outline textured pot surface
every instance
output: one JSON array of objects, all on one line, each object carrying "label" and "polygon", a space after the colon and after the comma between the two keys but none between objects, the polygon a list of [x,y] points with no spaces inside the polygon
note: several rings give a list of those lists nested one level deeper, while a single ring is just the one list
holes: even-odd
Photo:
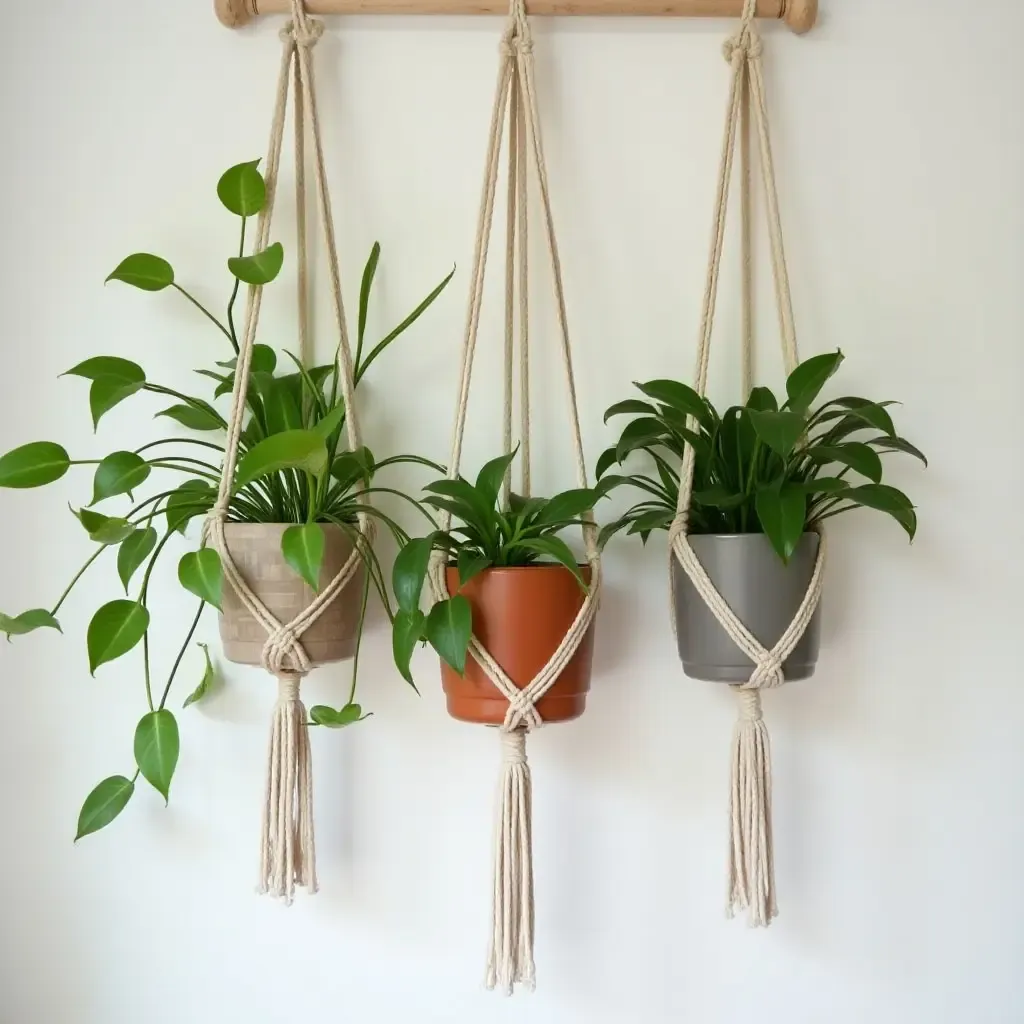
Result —
[{"label": "textured pot surface", "polygon": [[[804,597],[813,572],[819,544],[817,533],[804,533],[788,565],[783,563],[763,534],[723,535],[692,535],[689,541],[715,586],[732,610],[764,647],[772,649],[790,625]],[[736,683],[747,682],[754,668],[753,662],[738,647],[711,612],[674,556],[670,567],[673,574],[678,651],[687,675],[698,679]],[[784,665],[786,680],[806,679],[813,674],[820,646],[820,604],[807,629]]]},{"label": "textured pot surface", "polygon": [[[558,649],[587,597],[572,573],[558,565],[537,565],[528,567],[490,568],[476,576],[460,591],[471,603],[475,635],[514,683],[521,688],[530,684]],[[462,678],[442,660],[441,673],[449,713],[458,720],[499,726],[504,720],[509,703],[470,654]],[[579,717],[584,711],[591,678],[594,638],[593,623],[574,656],[536,708],[545,722],[565,722]],[[447,568],[447,583],[451,594],[458,592],[459,580],[457,568]],[[590,567],[583,567],[582,573],[589,583]]]},{"label": "textured pot surface", "polygon": [[[225,526],[225,538],[228,550],[241,575],[268,610],[284,625],[292,621],[317,597],[312,589],[285,561],[281,551],[281,539],[289,524],[264,524],[230,523]],[[311,660],[320,664],[346,659],[354,655],[365,569],[361,563],[355,575],[321,616],[299,639]],[[267,636],[266,631],[244,606],[231,585],[225,580],[220,630],[225,655],[231,662],[259,665]],[[329,584],[346,563],[353,550],[353,542],[345,531],[333,524],[322,524],[325,538],[325,552],[320,575],[321,589]]]}]

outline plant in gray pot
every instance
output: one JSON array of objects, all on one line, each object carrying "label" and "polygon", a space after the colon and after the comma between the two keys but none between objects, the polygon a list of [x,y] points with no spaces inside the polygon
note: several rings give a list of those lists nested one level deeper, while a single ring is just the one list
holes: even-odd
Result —
[{"label": "plant in gray pot", "polygon": [[[695,462],[693,494],[689,510],[689,542],[714,585],[734,613],[766,649],[773,649],[792,622],[807,592],[816,561],[821,523],[861,507],[889,514],[913,539],[918,524],[913,504],[903,492],[883,482],[883,455],[908,454],[927,464],[924,454],[897,433],[889,410],[894,403],[847,396],[819,402],[819,394],[844,360],[838,351],[807,359],[789,376],[782,402],[766,387],[753,388],[745,405],[730,408],[721,416],[712,403],[681,382],[661,379],[635,385],[644,397],[621,401],[608,409],[604,418],[631,415],[616,444],[603,453],[597,465],[597,480],[608,480],[608,471],[644,452],[650,468],[612,477],[615,487],[629,486],[642,491],[645,497],[602,531],[602,544],[622,531],[646,541],[654,530],[669,530],[675,518],[680,486],[680,467],[687,444],[693,447]],[[747,682],[755,665],[723,628],[676,559],[672,558],[673,588],[679,654],[687,674],[693,678],[737,684]],[[805,679],[813,674],[820,644],[819,611],[782,667],[787,680]]]}]

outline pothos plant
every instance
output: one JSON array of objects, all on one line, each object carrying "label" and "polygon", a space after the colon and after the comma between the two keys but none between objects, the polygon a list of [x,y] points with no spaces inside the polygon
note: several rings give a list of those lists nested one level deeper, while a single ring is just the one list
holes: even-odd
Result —
[{"label": "pothos plant", "polygon": [[584,590],[588,588],[574,552],[558,534],[568,527],[583,525],[585,516],[610,489],[611,484],[568,490],[549,498],[508,495],[507,503],[501,501],[503,483],[518,450],[485,463],[474,483],[461,477],[439,480],[426,486],[425,503],[452,516],[458,525],[407,541],[400,551],[393,566],[392,585],[398,608],[393,620],[393,651],[396,664],[403,677],[412,684],[410,661],[418,643],[429,643],[443,660],[462,676],[473,629],[472,612],[468,599],[458,591],[445,600],[436,602],[427,615],[420,608],[421,596],[434,552],[441,552],[447,565],[457,566],[460,592],[473,578],[488,568],[526,566],[544,563],[561,564],[575,576]]},{"label": "pothos plant", "polygon": [[[646,539],[654,530],[667,530],[675,516],[680,484],[680,466],[687,445],[692,446],[695,458],[693,492],[689,512],[689,531],[701,534],[764,533],[783,562],[788,562],[802,534],[830,518],[863,507],[891,515],[913,540],[918,523],[913,504],[903,492],[883,482],[883,456],[892,453],[910,454],[927,466],[925,455],[898,434],[888,409],[896,403],[844,396],[815,405],[823,388],[844,360],[841,351],[808,358],[786,380],[786,394],[781,403],[769,388],[754,387],[743,406],[731,407],[721,416],[712,403],[681,382],[657,379],[636,386],[646,399],[628,399],[609,407],[604,418],[631,415],[616,444],[601,455],[597,468],[598,479],[613,487],[627,485],[644,492],[645,498],[602,530],[602,543],[621,531]],[[640,452],[646,455],[650,469],[621,476],[605,475]]]},{"label": "pothos plant", "polygon": [[[94,466],[91,499],[73,513],[96,547],[54,604],[14,616],[0,615],[0,628],[9,638],[43,628],[62,630],[58,617],[67,598],[94,564],[106,556],[113,561],[126,596],[101,605],[86,630],[90,673],[140,647],[147,708],[134,734],[135,773],[106,778],[87,796],[79,817],[76,840],[110,824],[128,804],[140,774],[167,800],[179,753],[179,726],[168,704],[173,686],[207,604],[220,608],[224,576],[218,554],[208,546],[185,554],[178,563],[178,580],[199,601],[179,650],[161,686],[155,679],[150,656],[151,588],[157,566],[171,542],[214,506],[224,453],[226,420],[216,401],[232,391],[239,346],[236,304],[242,285],[269,285],[281,271],[285,254],[279,242],[251,256],[244,255],[247,225],[266,205],[266,186],[256,161],[235,166],[220,177],[217,192],[224,207],[241,220],[238,254],[227,261],[232,283],[223,321],[178,282],[171,265],[161,257],[140,252],[125,259],[108,278],[148,292],[174,291],[199,311],[221,336],[228,358],[196,371],[214,385],[211,397],[189,395],[151,380],[139,364],[121,357],[99,356],[84,360],[66,373],[90,381],[89,402],[94,430],[106,413],[136,394],[155,396],[173,403],[155,413],[157,418],[175,421],[184,431],[98,458],[73,458],[62,445],[51,441],[26,444],[0,457],[0,487],[33,488],[59,481],[73,466]],[[443,473],[443,467],[415,455],[394,455],[378,461],[368,448],[345,448],[346,407],[341,393],[339,352],[330,364],[307,367],[287,349],[282,360],[272,347],[259,343],[254,348],[240,456],[227,514],[230,522],[293,524],[284,532],[281,551],[288,564],[316,590],[324,549],[323,524],[334,524],[351,535],[366,568],[359,637],[371,585],[392,615],[381,564],[356,527],[360,512],[373,516],[403,545],[410,537],[395,519],[364,499],[375,492],[397,496],[433,521],[416,500],[398,490],[374,483],[378,472],[403,463],[419,464]],[[360,288],[354,382],[357,388],[374,362],[421,316],[448,284],[451,273],[396,327],[373,346],[366,344],[367,313],[381,249],[375,244],[364,269]],[[349,698],[343,708],[312,707],[312,724],[341,728],[365,717],[355,698],[358,662],[357,645]],[[202,701],[215,679],[208,649],[201,644],[205,665],[201,681],[182,706]],[[96,508],[116,499],[128,506],[116,513]]]}]

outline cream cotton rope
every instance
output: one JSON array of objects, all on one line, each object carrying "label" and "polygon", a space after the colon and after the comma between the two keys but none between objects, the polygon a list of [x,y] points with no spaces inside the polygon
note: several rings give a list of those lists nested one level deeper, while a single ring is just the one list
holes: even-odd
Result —
[{"label": "cream cotton rope", "polygon": [[[504,429],[505,450],[512,451],[512,409],[516,313],[519,321],[519,363],[521,426],[522,492],[530,494],[526,189],[528,150],[536,168],[545,232],[551,264],[579,487],[588,486],[577,406],[565,300],[538,115],[530,30],[522,0],[514,0],[501,45],[501,59],[490,130],[483,190],[475,248],[450,469],[451,479],[458,476],[479,323],[488,247],[492,225],[505,111],[509,121],[509,201],[506,248],[506,279]],[[520,690],[474,636],[468,651],[510,704],[501,729],[502,761],[495,840],[492,930],[486,976],[486,986],[512,992],[516,983],[534,987],[534,904],[531,825],[532,785],[525,747],[526,733],[544,725],[536,706],[574,656],[595,618],[601,589],[601,576],[595,524],[588,514],[583,534],[592,580],[582,608],[549,662],[530,683]],[[444,553],[434,553],[430,576],[435,600],[448,599]],[[447,531],[452,518],[443,514],[440,528]]]},{"label": "cream cotton rope", "polygon": [[[732,748],[727,906],[729,913],[746,908],[750,925],[765,926],[777,915],[771,815],[771,772],[769,735],[762,717],[760,690],[784,684],[783,665],[807,629],[820,600],[826,547],[823,531],[809,587],[793,621],[772,650],[766,649],[736,616],[711,581],[688,541],[688,517],[694,482],[695,452],[687,445],[681,468],[677,513],[670,531],[670,547],[690,580],[725,631],[755,666],[748,682],[735,687],[740,704]],[[749,393],[753,367],[749,157],[746,132],[751,119],[756,129],[767,213],[771,258],[786,372],[791,373],[798,363],[797,345],[769,134],[761,60],[762,44],[754,24],[755,0],[746,0],[740,29],[725,44],[723,53],[733,68],[716,201],[713,236],[703,307],[694,388],[702,397],[706,391],[711,338],[719,282],[726,217],[738,125],[742,129],[741,158],[743,278],[742,299],[743,332],[742,374],[744,389]],[[690,429],[697,429],[691,416]]]},{"label": "cream cotton rope", "polygon": [[[314,666],[299,640],[360,570],[360,546],[372,542],[371,523],[365,512],[359,515],[357,541],[347,562],[335,577],[294,621],[282,624],[255,595],[234,563],[224,537],[244,420],[251,362],[261,307],[262,287],[253,285],[249,291],[246,323],[237,361],[225,453],[217,501],[206,523],[205,536],[221,556],[225,577],[249,613],[265,628],[268,638],[262,653],[262,666],[279,679],[279,692],[272,723],[262,826],[259,890],[292,901],[296,884],[317,892],[312,804],[312,770],[306,710],[299,697],[300,681]],[[352,451],[361,446],[353,394],[353,367],[341,290],[340,273],[317,107],[311,50],[323,33],[323,24],[308,17],[301,0],[292,0],[292,20],[282,29],[283,50],[266,166],[267,200],[259,218],[255,253],[267,248],[279,173],[290,84],[294,75],[300,350],[305,358],[308,350],[308,275],[304,128],[308,124],[313,145],[313,168],[319,211],[325,239],[332,298],[339,339],[340,383],[346,411],[346,438]]]}]

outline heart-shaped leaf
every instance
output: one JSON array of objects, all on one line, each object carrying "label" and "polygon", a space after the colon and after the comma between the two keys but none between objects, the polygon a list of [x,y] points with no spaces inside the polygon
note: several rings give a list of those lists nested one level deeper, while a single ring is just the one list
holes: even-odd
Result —
[{"label": "heart-shaped leaf", "polygon": [[0,487],[25,489],[43,486],[61,479],[69,469],[71,460],[66,450],[58,444],[50,442],[33,442],[10,451],[0,458]]},{"label": "heart-shaped leaf", "polygon": [[417,644],[423,639],[427,618],[419,608],[411,610],[399,609],[394,618],[392,630],[393,654],[396,665],[404,679],[415,688],[410,668],[412,655]]},{"label": "heart-shaped leaf", "polygon": [[328,456],[325,440],[310,430],[291,430],[265,438],[250,449],[239,463],[234,488],[239,491],[260,477],[285,469],[299,469],[310,473],[319,478],[327,468]]},{"label": "heart-shaped leaf", "polygon": [[170,264],[160,257],[144,253],[137,253],[126,258],[107,278],[107,282],[114,280],[128,284],[145,291],[158,292],[174,284],[174,271]]},{"label": "heart-shaped leaf", "polygon": [[759,489],[755,499],[755,508],[765,534],[784,563],[788,563],[805,529],[807,497],[804,491],[800,486],[785,485],[780,488],[770,487]]},{"label": "heart-shaped leaf", "polygon": [[420,598],[427,573],[436,535],[432,534],[426,537],[412,539],[401,550],[395,560],[392,575],[392,585],[399,608],[410,613],[419,609]]},{"label": "heart-shaped leaf", "polygon": [[201,681],[193,692],[188,696],[183,705],[183,709],[203,700],[209,693],[216,681],[216,674],[209,653],[208,644],[197,644],[203,650],[205,659],[205,670]]},{"label": "heart-shaped leaf", "polygon": [[165,708],[145,714],[137,725],[134,740],[134,751],[136,762],[141,774],[164,798],[166,803],[169,798],[169,789],[178,760],[180,744],[177,722],[172,712]]},{"label": "heart-shaped leaf", "polygon": [[232,213],[241,217],[249,217],[260,213],[266,202],[266,186],[263,176],[258,170],[260,159],[236,165],[224,173],[220,179],[217,188],[218,196],[225,207]]},{"label": "heart-shaped leaf", "polygon": [[314,591],[320,591],[320,575],[325,549],[325,539],[323,529],[318,523],[294,525],[287,528],[282,536],[281,547],[283,557],[292,569],[307,582]]},{"label": "heart-shaped leaf", "polygon": [[150,617],[148,610],[139,603],[126,600],[116,600],[101,607],[92,618],[87,631],[87,643],[90,671],[93,676],[99,667],[120,657],[132,650],[141,640],[149,627]]},{"label": "heart-shaped leaf", "polygon": [[167,499],[165,513],[169,532],[184,532],[189,522],[194,518],[210,511],[216,499],[216,492],[209,483],[203,480],[189,480],[181,484]]},{"label": "heart-shaped leaf", "polygon": [[91,510],[83,508],[74,513],[88,533],[92,541],[107,546],[112,546],[120,544],[134,532],[135,528],[126,520],[120,517],[109,517]]},{"label": "heart-shaped leaf", "polygon": [[0,613],[0,631],[6,634],[8,641],[12,636],[27,634],[41,628],[51,628],[61,632],[61,627],[57,619],[47,609],[32,609],[14,617]]},{"label": "heart-shaped leaf", "polygon": [[96,470],[94,478],[94,488],[92,501],[94,505],[104,499],[122,494],[131,494],[135,489],[146,481],[152,469],[141,456],[132,452],[121,451],[113,453],[102,460]]},{"label": "heart-shaped leaf", "polygon": [[96,786],[86,799],[80,812],[75,841],[100,830],[110,824],[122,812],[134,793],[134,782],[122,776],[114,776],[104,780]]},{"label": "heart-shaped leaf", "polygon": [[178,569],[178,580],[184,588],[222,612],[223,569],[220,557],[217,551],[209,547],[197,551],[188,553],[181,558]]},{"label": "heart-shaped leaf", "polygon": [[144,386],[143,382],[125,382],[118,378],[101,377],[94,380],[90,389],[90,409],[95,431],[104,415],[126,399],[141,390]]},{"label": "heart-shaped leaf", "polygon": [[151,527],[137,529],[122,542],[118,550],[117,567],[119,577],[124,586],[127,594],[131,579],[137,570],[152,552],[156,545],[158,536],[155,528]]},{"label": "heart-shaped leaf", "polygon": [[199,431],[211,431],[224,429],[226,421],[212,408],[197,400],[195,404],[176,404],[156,414],[158,416],[165,416],[173,419],[189,429]]},{"label": "heart-shaped leaf", "polygon": [[314,725],[332,728],[343,728],[370,717],[369,713],[364,715],[359,704],[351,703],[338,710],[322,705],[316,705],[310,709],[310,717]]},{"label": "heart-shaped leaf", "polygon": [[464,674],[468,647],[472,632],[472,611],[469,601],[461,595],[455,595],[448,600],[439,602],[431,609],[426,626],[426,637],[443,660],[448,664],[460,675]]},{"label": "heart-shaped leaf", "polygon": [[229,271],[241,281],[249,285],[262,286],[272,282],[278,275],[283,265],[284,251],[281,243],[274,243],[265,250],[247,257],[234,257],[228,260]]},{"label": "heart-shaped leaf", "polygon": [[804,417],[797,413],[748,410],[747,414],[758,436],[762,442],[775,452],[785,458],[792,452],[804,432],[805,426]]},{"label": "heart-shaped leaf", "polygon": [[144,383],[146,379],[143,369],[137,364],[129,360],[118,357],[108,356],[100,356],[88,359],[67,371],[65,375],[73,375],[92,380],[103,378],[120,380],[124,383]]},{"label": "heart-shaped leaf", "polygon": [[491,560],[486,556],[469,548],[461,548],[458,553],[457,563],[460,588],[465,586],[468,582],[481,572],[491,566]]}]

